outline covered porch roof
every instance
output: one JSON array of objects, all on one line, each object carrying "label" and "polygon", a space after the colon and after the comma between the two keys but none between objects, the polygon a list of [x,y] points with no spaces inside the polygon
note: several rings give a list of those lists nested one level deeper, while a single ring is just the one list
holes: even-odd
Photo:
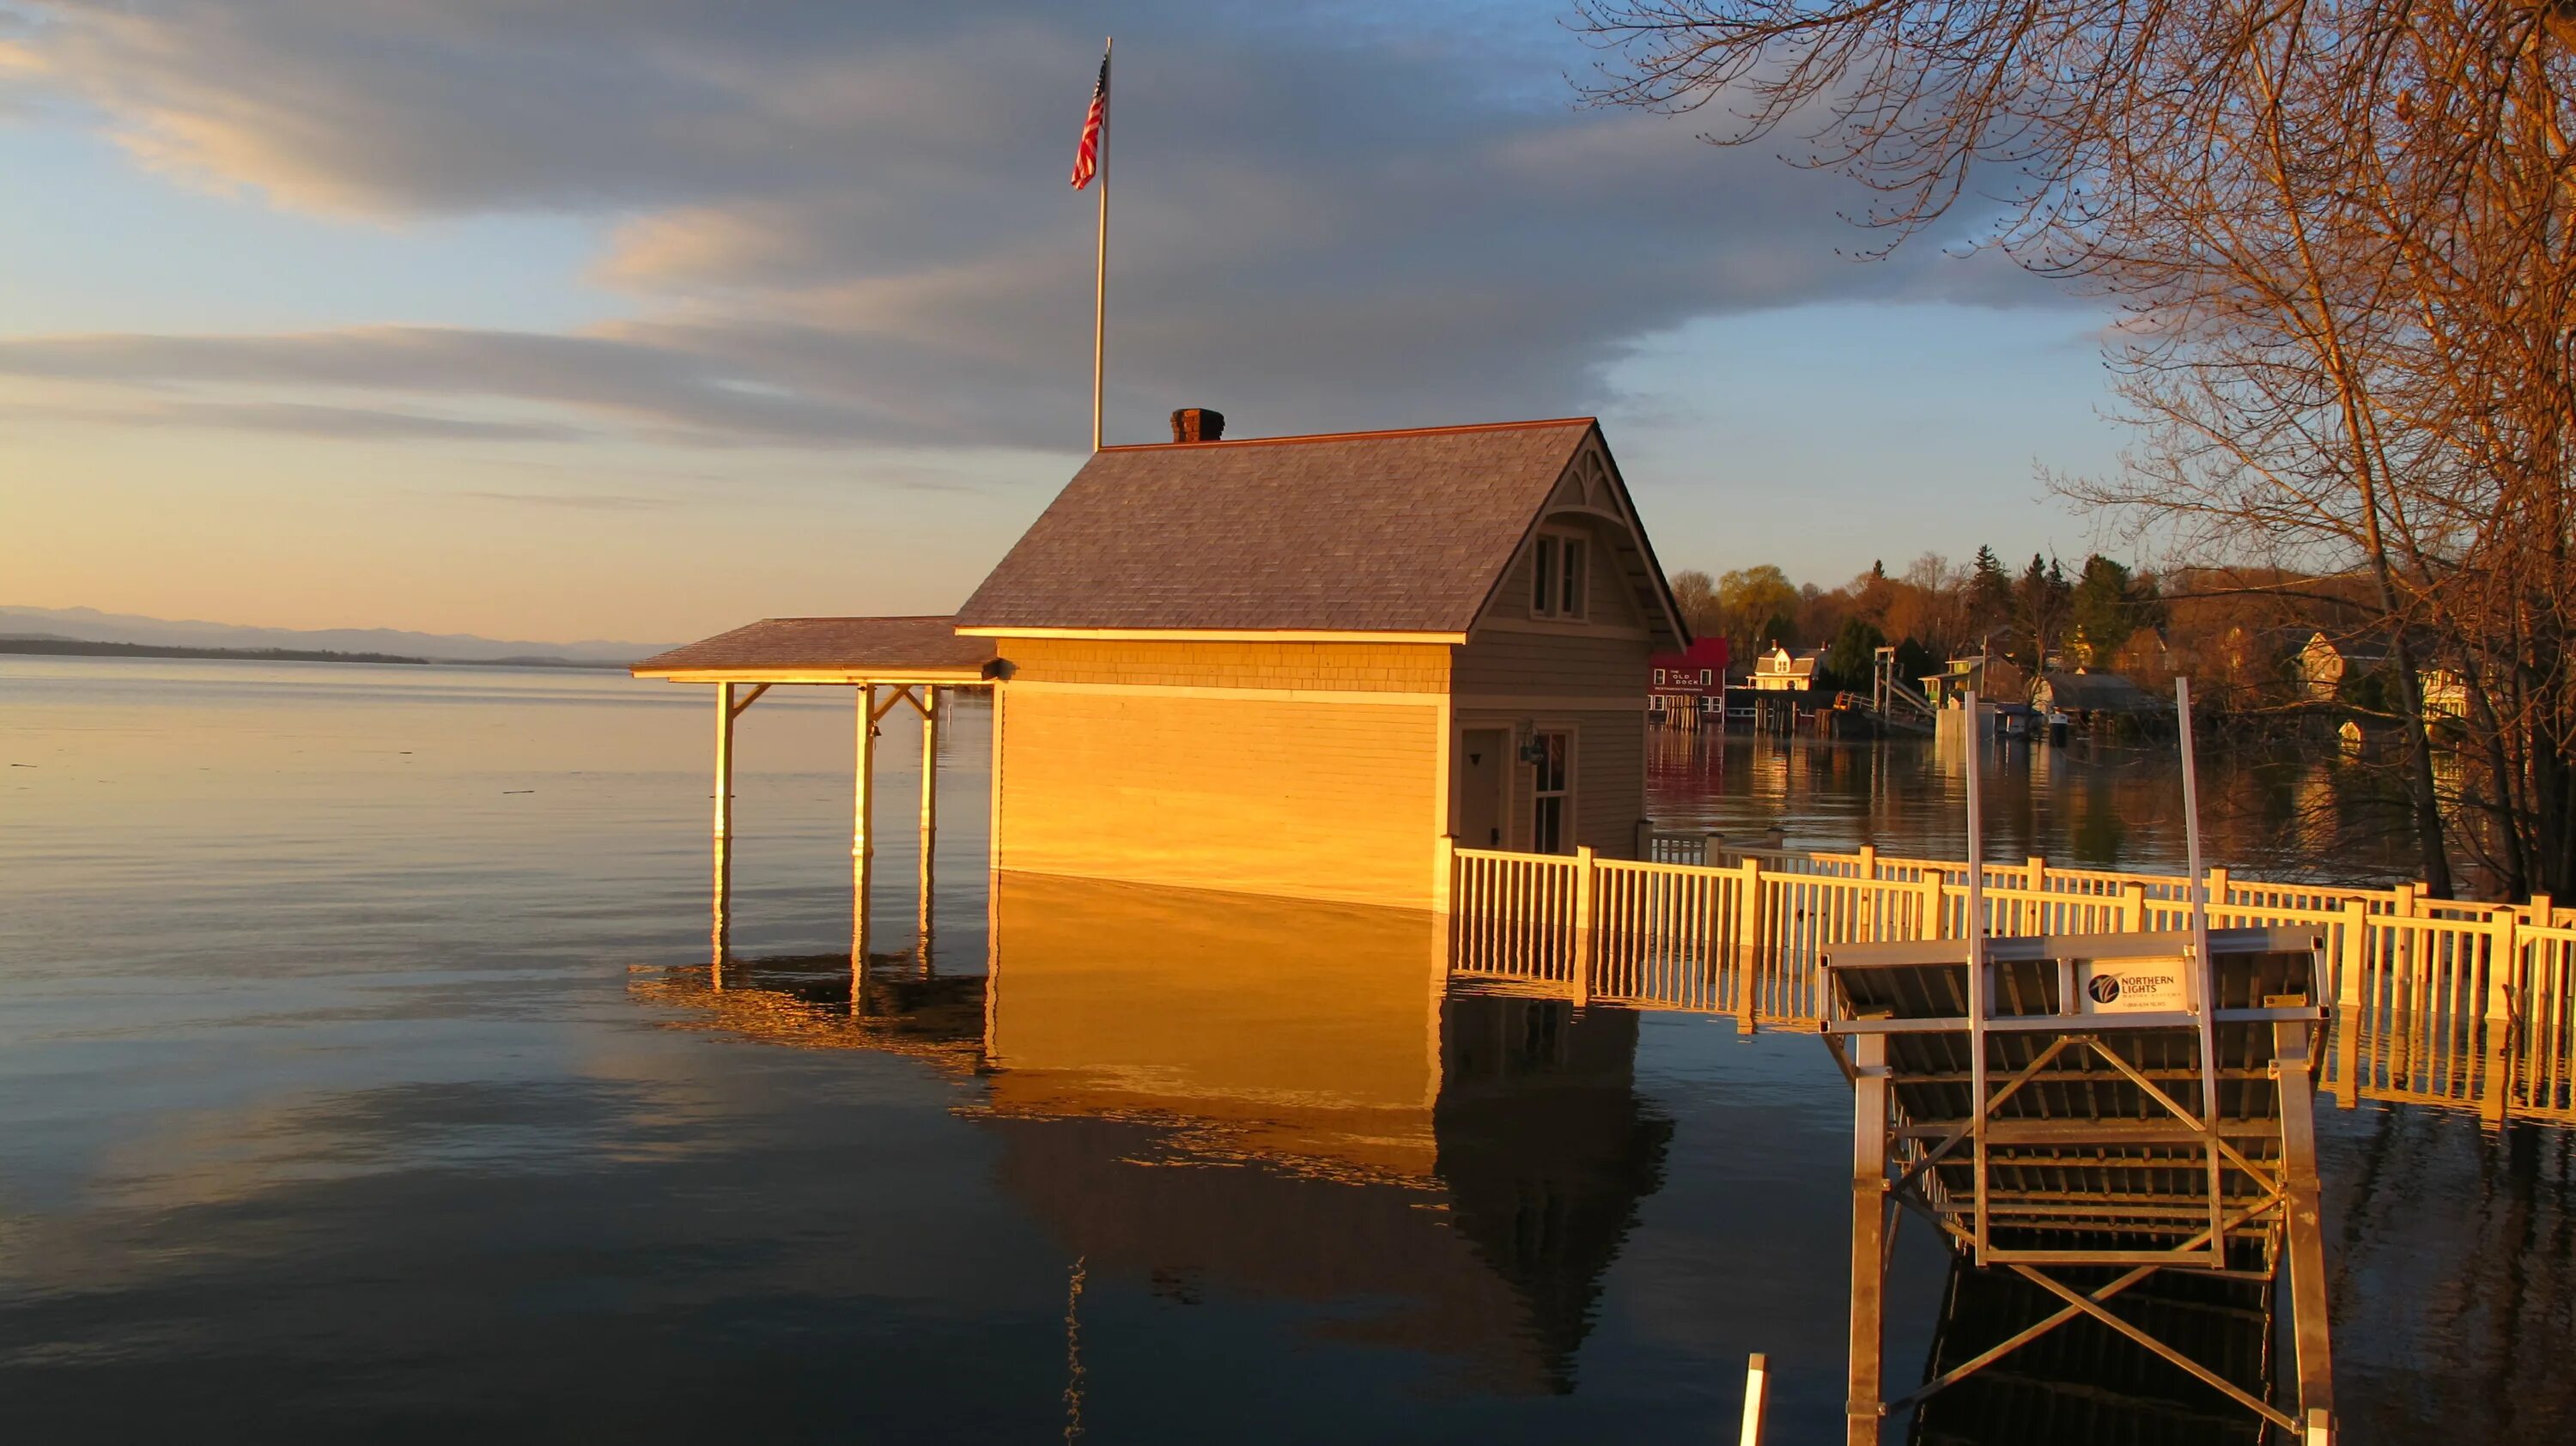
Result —
[{"label": "covered porch roof", "polygon": [[991,681],[1000,663],[993,638],[959,636],[949,616],[769,618],[632,664],[632,676],[684,682],[743,682],[769,684],[912,684],[969,685]]}]

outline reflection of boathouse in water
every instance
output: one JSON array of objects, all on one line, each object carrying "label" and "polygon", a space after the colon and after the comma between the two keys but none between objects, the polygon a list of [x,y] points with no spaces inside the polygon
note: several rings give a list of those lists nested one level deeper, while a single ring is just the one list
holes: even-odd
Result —
[{"label": "reflection of boathouse in water", "polygon": [[[938,689],[994,690],[992,865],[1002,870],[1421,909],[1446,905],[1444,844],[1634,857],[1644,815],[1644,688],[1647,658],[1685,643],[1665,580],[1596,423],[1576,419],[1443,429],[1104,448],[1093,456],[953,618],[771,619],[638,663],[637,675],[719,685],[717,838],[728,832],[731,719],[770,685],[855,686],[868,718],[907,704],[935,714]],[[862,732],[854,846],[863,874],[869,854],[871,746]],[[1175,434],[1217,435],[1221,418],[1175,416]],[[926,768],[922,828],[936,827]]]},{"label": "reflection of boathouse in water", "polygon": [[639,976],[640,995],[709,1015],[717,1027],[791,1045],[891,1049],[980,1080],[966,1114],[999,1139],[998,1182],[1096,1276],[1112,1274],[1176,1296],[1221,1291],[1324,1308],[1317,1333],[1344,1342],[1426,1351],[1454,1362],[1474,1388],[1510,1393],[1566,1391],[1603,1275],[1659,1175],[1669,1128],[1633,1091],[1636,1016],[1548,1000],[1448,992],[1428,916],[1299,900],[1213,900],[1201,892],[1009,875],[999,880],[988,973],[924,979],[874,970],[856,1002],[846,959],[731,962],[718,992],[703,969]]}]

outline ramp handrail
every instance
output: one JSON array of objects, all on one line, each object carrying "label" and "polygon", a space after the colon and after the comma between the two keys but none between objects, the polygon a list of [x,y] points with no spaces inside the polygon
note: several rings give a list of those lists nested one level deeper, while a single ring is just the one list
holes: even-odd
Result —
[{"label": "ramp handrail", "polygon": [[[1969,927],[1965,865],[1960,861],[1733,846],[1712,834],[1658,830],[1642,836],[1639,860],[1454,848],[1449,921],[1452,969],[1461,976],[1631,1006],[1733,1016],[1741,1028],[1817,1029],[1826,1011],[1821,955],[1836,944],[1964,937]],[[2347,1103],[2361,1097],[2472,1107],[2491,1121],[2514,1116],[2576,1124],[2576,912],[2542,896],[2516,905],[2427,899],[2412,885],[2375,888],[2240,879],[2216,867],[2207,876],[2213,927],[2292,925],[2319,930],[2327,940],[2335,1017],[2326,1089]],[[2162,930],[2187,926],[2189,892],[2181,875],[2058,868],[2038,858],[1985,866],[1982,922],[1993,937]]]}]

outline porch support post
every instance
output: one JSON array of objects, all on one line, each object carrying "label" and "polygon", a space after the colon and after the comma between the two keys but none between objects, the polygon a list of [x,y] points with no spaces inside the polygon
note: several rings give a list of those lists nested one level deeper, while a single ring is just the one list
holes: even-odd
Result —
[{"label": "porch support post", "polygon": [[1848,1038],[1854,1075],[1854,1128],[1851,1165],[1852,1212],[1848,1387],[1847,1392],[1847,1446],[1878,1446],[1883,1405],[1882,1363],[1885,1256],[1886,1147],[1889,1127],[1885,1036],[1859,1033]]},{"label": "porch support post", "polygon": [[922,737],[919,830],[919,861],[917,935],[918,962],[925,976],[930,972],[937,823],[937,801],[938,691],[934,685],[924,684],[921,690]]},{"label": "porch support post", "polygon": [[873,856],[871,821],[876,728],[875,685],[863,682],[856,689],[853,834],[852,839],[853,890],[851,951],[853,970],[863,976],[865,971]]},{"label": "porch support post", "polygon": [[711,929],[711,982],[715,989],[722,989],[722,968],[729,947],[730,865],[729,845],[732,823],[734,704],[735,684],[729,681],[718,684],[714,693],[717,706],[713,791]]}]

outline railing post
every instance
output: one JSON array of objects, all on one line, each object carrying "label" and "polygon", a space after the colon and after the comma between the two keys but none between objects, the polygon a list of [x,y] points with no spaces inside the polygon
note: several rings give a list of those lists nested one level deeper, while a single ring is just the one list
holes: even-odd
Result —
[{"label": "railing post", "polygon": [[1741,868],[1742,905],[1738,922],[1738,988],[1737,1013],[1740,1033],[1755,1033],[1759,1011],[1758,1000],[1764,927],[1763,881],[1759,859],[1748,857]]},{"label": "railing post", "polygon": [[2418,917],[2419,897],[2419,885],[2411,883],[2401,883],[2393,887],[2393,913],[2398,917]]},{"label": "railing post", "polygon": [[1869,921],[1865,939],[1874,942],[1883,936],[1883,897],[1875,885],[1877,873],[1875,845],[1862,845],[1858,852],[1855,877],[1865,886],[1865,893],[1869,903]]},{"label": "railing post", "polygon": [[1927,940],[1936,940],[1946,937],[1946,901],[1944,895],[1943,877],[1938,869],[1928,869],[1922,882],[1923,891],[1921,937]]},{"label": "railing post", "polygon": [[2027,857],[2025,867],[2028,882],[2027,886],[2032,893],[2040,893],[2045,891],[2047,872],[2046,860],[2043,856],[2033,855]]},{"label": "railing post", "polygon": [[2360,1064],[2360,1041],[2367,987],[2364,977],[2369,956],[2367,938],[2370,917],[2366,901],[2357,899],[2347,902],[2343,911],[2343,938],[2338,961],[2334,1013],[2331,1024],[2335,1047],[2334,1095],[2341,1107],[2350,1108],[2357,1102]]},{"label": "railing post", "polygon": [[1595,887],[1594,850],[1588,846],[1579,846],[1575,854],[1576,888],[1574,904],[1574,934],[1572,963],[1574,1002],[1578,1008],[1588,1006],[1590,999],[1594,945],[1594,903]]},{"label": "railing post", "polygon": [[2531,896],[2523,910],[2525,921],[2535,927],[2548,928],[2554,926],[2554,897],[2547,893],[2538,893]]},{"label": "railing post", "polygon": [[2213,865],[2207,871],[2207,896],[2209,912],[2214,916],[2222,913],[2228,908],[2228,894],[2231,886],[2229,872],[2226,867]]},{"label": "railing post", "polygon": [[2495,918],[2484,981],[2484,1008],[2483,1013],[2485,1092],[2479,1106],[2483,1119],[2500,1127],[2508,1115],[2512,1087],[2512,1007],[2520,948],[2516,914],[2502,911]]},{"label": "railing post", "polygon": [[2131,881],[2123,886],[2121,906],[2124,932],[2145,932],[2147,927],[2147,898],[2145,884]]},{"label": "railing post", "polygon": [[1723,836],[1714,831],[1704,831],[1702,838],[1702,865],[1708,867],[1715,867],[1719,866],[1723,850]]}]

